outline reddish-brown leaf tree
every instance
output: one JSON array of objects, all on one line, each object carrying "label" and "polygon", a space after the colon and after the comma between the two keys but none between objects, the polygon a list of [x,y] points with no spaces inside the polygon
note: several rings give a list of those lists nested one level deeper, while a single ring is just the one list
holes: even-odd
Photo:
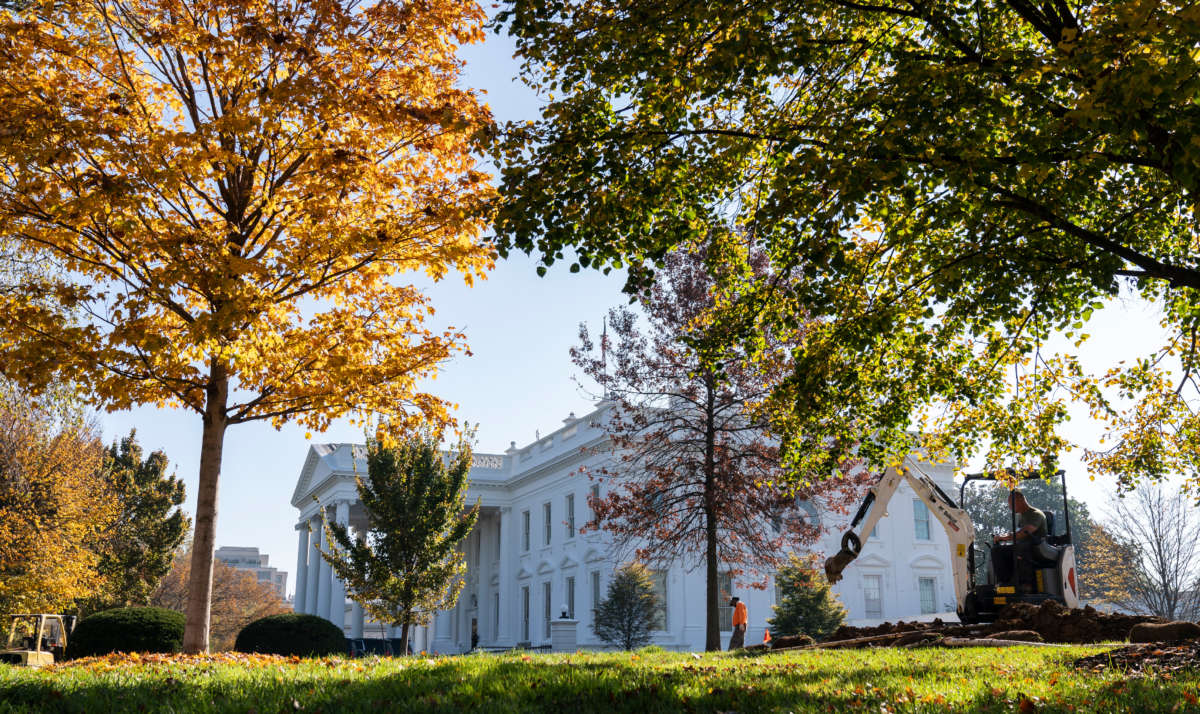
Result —
[{"label": "reddish-brown leaf tree", "polygon": [[[721,327],[707,320],[708,309],[726,296],[720,287],[737,281],[716,280],[705,270],[705,249],[669,254],[653,288],[639,300],[646,327],[641,329],[637,312],[627,308],[612,308],[599,343],[593,341],[585,323],[580,329],[580,345],[571,350],[572,361],[601,388],[604,399],[612,405],[606,425],[612,459],[593,469],[590,477],[609,481],[613,486],[604,497],[589,499],[595,516],[584,529],[603,529],[612,534],[616,545],[648,564],[682,562],[686,568],[704,564],[706,575],[706,650],[720,650],[718,581],[721,568],[752,586],[765,587],[768,574],[781,566],[790,550],[804,548],[818,537],[820,528],[805,516],[804,501],[821,500],[826,507],[841,510],[856,496],[855,479],[811,479],[811,486],[784,485],[777,443],[758,407],[789,366],[781,335],[763,335],[765,347],[752,359],[721,345],[737,344],[712,333]],[[764,279],[764,261],[751,254],[744,263],[749,279]]]}]

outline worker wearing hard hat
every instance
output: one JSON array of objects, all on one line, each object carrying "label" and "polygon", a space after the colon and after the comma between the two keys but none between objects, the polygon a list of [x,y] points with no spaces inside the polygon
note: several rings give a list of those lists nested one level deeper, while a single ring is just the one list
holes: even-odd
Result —
[{"label": "worker wearing hard hat", "polygon": [[746,605],[740,601],[739,597],[733,597],[729,603],[734,609],[732,619],[732,624],[733,630],[729,645],[729,650],[739,649],[744,647],[744,639],[748,622],[748,617]]}]

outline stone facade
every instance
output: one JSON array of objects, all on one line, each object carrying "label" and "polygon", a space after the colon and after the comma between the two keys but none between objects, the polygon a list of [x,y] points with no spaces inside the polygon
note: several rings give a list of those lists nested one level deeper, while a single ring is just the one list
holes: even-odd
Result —
[{"label": "stone facade", "polygon": [[[619,559],[605,534],[577,532],[590,516],[587,503],[593,484],[581,471],[612,458],[604,453],[606,412],[604,405],[582,418],[568,417],[561,428],[521,448],[514,445],[503,454],[476,454],[467,500],[482,505],[478,525],[463,543],[468,565],[467,580],[457,606],[414,634],[414,650],[454,653],[469,650],[473,627],[482,647],[550,646],[556,620],[577,620],[576,641],[579,648],[603,647],[591,632],[591,612],[598,594],[602,598]],[[851,624],[869,624],[889,620],[953,616],[953,596],[947,540],[936,520],[926,515],[906,485],[894,497],[888,517],[881,521],[835,590],[847,608]],[[353,529],[366,528],[366,516],[356,498],[354,472],[365,473],[364,447],[348,444],[312,445],[291,502],[299,509],[296,610],[318,614],[340,624],[351,638],[372,634],[358,605],[347,604],[344,589],[318,555],[319,537],[321,505]],[[704,643],[703,570],[675,566],[656,574],[656,585],[666,604],[663,627],[654,634],[654,644],[673,649],[700,650]],[[739,587],[734,590],[750,610],[746,644],[760,642],[776,596],[774,586],[761,590]],[[847,515],[816,512],[826,532],[816,550],[835,553]],[[948,493],[953,491],[952,469],[946,465],[919,465]],[[722,612],[722,623],[727,627],[731,612]]]}]

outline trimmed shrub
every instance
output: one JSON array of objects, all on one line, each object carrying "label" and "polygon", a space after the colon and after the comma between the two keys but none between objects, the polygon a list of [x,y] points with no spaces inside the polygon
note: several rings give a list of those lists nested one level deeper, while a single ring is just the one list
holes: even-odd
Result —
[{"label": "trimmed shrub", "polygon": [[292,613],[268,616],[250,623],[237,635],[234,649],[239,652],[283,655],[288,656],[322,656],[346,653],[346,639],[341,629],[326,619],[310,614]]},{"label": "trimmed shrub", "polygon": [[185,621],[184,613],[157,607],[126,607],[102,611],[82,619],[68,638],[67,658],[74,658],[101,655],[117,652],[174,653],[181,652]]}]

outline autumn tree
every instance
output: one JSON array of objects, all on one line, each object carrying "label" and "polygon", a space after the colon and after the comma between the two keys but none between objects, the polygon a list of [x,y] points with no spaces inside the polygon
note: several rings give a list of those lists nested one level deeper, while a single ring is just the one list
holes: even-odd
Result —
[{"label": "autumn tree", "polygon": [[346,583],[347,593],[378,621],[398,624],[401,629],[400,652],[407,652],[411,626],[428,624],[437,611],[453,608],[464,584],[465,558],[458,546],[476,524],[479,504],[468,508],[465,501],[473,452],[464,437],[449,456],[439,451],[440,435],[433,431],[410,436],[382,426],[367,442],[367,476],[356,478],[357,492],[368,517],[368,530],[359,537],[342,524],[325,519],[328,548],[321,556],[329,563],[339,579]]},{"label": "autumn tree", "polygon": [[793,554],[785,565],[779,569],[776,578],[781,600],[773,607],[773,615],[766,622],[775,636],[807,635],[818,642],[834,632],[846,619],[847,611],[835,594],[816,561],[810,557],[801,557]]},{"label": "autumn tree", "polygon": [[67,402],[38,403],[9,384],[0,382],[0,614],[19,612],[60,612],[71,609],[75,600],[92,596],[101,587],[97,543],[117,515],[117,503],[101,477],[102,443],[81,409]]},{"label": "autumn tree", "polygon": [[610,582],[605,598],[595,607],[592,626],[595,634],[600,640],[630,650],[643,646],[650,642],[652,635],[651,631],[658,616],[659,606],[649,570],[641,563],[634,562],[619,568]]},{"label": "autumn tree", "polygon": [[179,509],[185,498],[185,489],[182,480],[166,473],[168,459],[163,451],[156,450],[144,458],[142,448],[136,440],[136,432],[131,430],[129,435],[107,447],[103,453],[102,475],[118,505],[117,517],[100,538],[98,571],[105,581],[104,590],[92,604],[92,609],[147,604],[160,579],[171,570],[176,551],[186,537],[191,520]]},{"label": "autumn tree", "polygon": [[1171,620],[1184,619],[1193,620],[1200,616],[1200,510],[1187,497],[1158,485],[1142,487],[1124,496],[1114,496],[1097,545],[1096,566],[1080,574],[1095,580],[1099,598],[1134,612],[1156,615]]},{"label": "autumn tree", "polygon": [[[642,290],[670,250],[707,236],[715,222],[755,234],[782,279],[753,285],[725,314],[735,328],[722,335],[748,343],[770,326],[807,318],[811,328],[795,335],[790,376],[776,384],[775,404],[789,459],[803,471],[832,470],[844,443],[860,440],[860,453],[872,463],[905,454],[921,439],[952,456],[984,455],[989,466],[1044,466],[1069,444],[1059,430],[1073,401],[1107,422],[1108,442],[1087,455],[1092,471],[1114,473],[1124,486],[1173,473],[1200,480],[1197,392],[1200,267],[1194,206],[1200,178],[1198,41],[1200,13],[1188,2],[967,0],[933,3],[865,3],[848,0],[652,3],[629,0],[567,1],[509,0],[497,20],[516,40],[526,81],[549,97],[538,122],[511,126],[496,147],[505,199],[496,225],[502,249],[538,253],[545,264],[568,261],[572,268],[629,268],[632,291]],[[1160,306],[1165,341],[1146,345],[1141,356],[1085,374],[1075,346],[1049,349],[1052,335],[1084,340],[1091,315],[1123,292]]]},{"label": "autumn tree", "polygon": [[111,410],[143,404],[189,408],[201,418],[202,432],[185,651],[207,649],[217,489],[227,427],[261,419],[278,427],[291,420],[318,430],[354,410],[391,413],[394,420],[443,419],[446,405],[417,388],[462,342],[454,328],[439,333],[422,326],[431,307],[405,276],[421,271],[436,281],[457,270],[468,283],[491,265],[491,251],[479,240],[491,187],[472,154],[476,132],[490,125],[490,115],[473,91],[459,87],[458,45],[480,39],[483,11],[473,2],[330,1],[128,0],[57,3],[48,0],[0,14],[0,234],[14,237],[23,251],[62,265],[65,270],[29,277],[19,290],[0,294],[0,374],[39,390],[55,378],[73,380]]},{"label": "autumn tree", "polygon": [[[291,606],[284,602],[271,583],[257,580],[254,573],[235,568],[219,561],[213,561],[213,576],[210,637],[212,649],[216,651],[232,650],[238,634],[247,624],[267,616],[292,612]],[[175,554],[169,571],[158,583],[149,600],[149,605],[185,612],[189,599],[191,556],[188,548],[182,548]]]},{"label": "autumn tree", "polygon": [[647,327],[640,327],[637,313],[627,307],[610,310],[599,344],[593,342],[585,324],[581,326],[579,346],[571,351],[573,362],[600,387],[602,397],[611,404],[606,428],[611,458],[591,475],[614,484],[605,497],[590,500],[596,518],[587,527],[602,528],[614,536],[616,546],[634,548],[636,559],[649,565],[703,564],[705,571],[706,650],[720,650],[719,584],[722,571],[765,584],[766,575],[785,561],[787,550],[809,544],[819,533],[799,506],[802,500],[821,500],[836,508],[855,496],[854,478],[811,486],[797,491],[784,485],[776,438],[756,411],[786,366],[786,355],[774,333],[763,338],[769,344],[754,365],[728,351],[714,355],[705,352],[706,313],[722,295],[705,269],[706,250],[669,254],[652,288],[640,303]]}]

